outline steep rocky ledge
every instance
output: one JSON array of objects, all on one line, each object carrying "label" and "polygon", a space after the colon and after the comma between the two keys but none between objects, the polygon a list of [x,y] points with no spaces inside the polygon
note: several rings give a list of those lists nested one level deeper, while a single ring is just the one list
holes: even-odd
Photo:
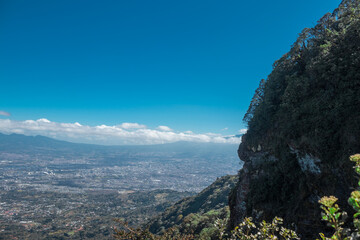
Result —
[{"label": "steep rocky ledge", "polygon": [[273,70],[266,80],[262,80],[252,100],[244,119],[248,124],[248,131],[243,137],[238,153],[244,165],[239,174],[239,182],[230,195],[229,202],[231,214],[231,228],[235,227],[245,216],[269,220],[275,216],[283,217],[288,226],[296,229],[304,239],[315,239],[319,232],[328,230],[322,221],[318,201],[324,195],[333,195],[339,198],[339,206],[350,214],[353,213],[346,202],[352,187],[356,186],[352,165],[348,159],[350,155],[360,152],[360,6],[360,0],[344,0],[334,12],[324,15],[314,28],[303,30],[289,52],[275,62]]},{"label": "steep rocky ledge", "polygon": [[317,233],[321,231],[326,232],[325,226],[321,219],[321,215],[318,201],[322,196],[329,195],[335,195],[340,198],[340,205],[349,212],[352,210],[346,204],[352,182],[352,168],[347,164],[335,167],[333,164],[326,164],[317,157],[289,146],[283,146],[282,155],[277,155],[270,150],[265,148],[261,145],[253,146],[248,145],[245,135],[238,151],[240,159],[244,161],[244,165],[239,174],[239,182],[233,191],[230,196],[231,228],[234,228],[246,216],[251,216],[258,220],[266,219],[270,220],[275,216],[283,217],[290,228],[295,228],[300,235],[305,239],[318,237]]}]

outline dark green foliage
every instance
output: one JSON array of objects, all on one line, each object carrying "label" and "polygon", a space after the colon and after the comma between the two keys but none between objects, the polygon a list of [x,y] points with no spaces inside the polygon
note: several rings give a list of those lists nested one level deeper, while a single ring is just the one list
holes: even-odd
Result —
[{"label": "dark green foliage", "polygon": [[222,219],[228,219],[229,213],[228,207],[223,207],[225,208],[211,210],[207,212],[203,213],[192,213],[185,217],[180,223],[177,227],[181,233],[193,234],[199,239],[218,239],[219,231],[215,224],[217,220]]},{"label": "dark green foliage", "polygon": [[150,231],[154,233],[162,233],[167,229],[176,226],[181,233],[192,233],[198,236],[202,231],[208,232],[213,231],[214,223],[217,218],[225,218],[227,214],[226,208],[228,200],[228,196],[230,191],[235,185],[237,177],[228,175],[218,179],[212,184],[194,197],[185,198],[166,210],[164,213],[150,221],[149,226]]},{"label": "dark green foliage", "polygon": [[[311,236],[316,231],[310,229],[319,223],[314,216],[320,213],[314,200],[318,194],[327,195],[332,193],[339,197],[340,205],[345,203],[350,192],[349,187],[353,185],[355,179],[352,174],[350,162],[346,160],[348,156],[360,151],[360,0],[344,0],[334,12],[325,14],[314,28],[307,28],[302,31],[288,53],[274,63],[273,70],[264,83],[263,79],[254,96],[247,113],[244,118],[248,125],[248,130],[240,147],[245,161],[251,162],[250,154],[255,154],[257,148],[261,145],[261,151],[277,158],[276,162],[264,162],[262,166],[254,168],[248,167],[250,179],[250,191],[246,198],[247,213],[252,215],[256,211],[263,211],[263,217],[268,220],[272,219],[276,215],[284,218],[286,222],[300,223],[299,230],[305,236]],[[302,171],[295,154],[306,154],[319,160],[321,171],[318,175]],[[235,201],[236,192],[233,193],[233,199],[231,203]],[[306,213],[300,211],[305,208]]]},{"label": "dark green foliage", "polygon": [[[355,213],[353,216],[353,224],[359,234],[360,232],[360,218],[359,220],[360,212],[360,190],[358,187],[358,189],[352,192],[350,197],[348,200],[348,202],[352,207],[355,211]],[[350,158],[351,161],[355,162],[355,171],[359,176],[360,174],[360,154],[354,154],[356,155],[352,155]],[[360,182],[359,180],[358,185],[360,188]]]},{"label": "dark green foliage", "polygon": [[280,214],[285,209],[289,209],[289,206],[297,202],[301,201],[301,188],[302,182],[300,181],[302,173],[300,168],[296,161],[295,156],[289,153],[288,158],[283,158],[277,162],[267,162],[263,164],[262,168],[271,170],[266,172],[258,178],[253,180],[250,185],[250,191],[247,203],[248,207],[248,215],[252,215],[251,209],[255,208],[258,209],[267,209],[268,215],[263,217],[270,221],[272,217]]},{"label": "dark green foliage", "polygon": [[255,110],[260,104],[263,100],[264,95],[265,81],[263,78],[260,82],[259,86],[256,90],[254,95],[251,101],[248,109],[243,119],[243,121],[247,122],[251,120],[253,117]]},{"label": "dark green foliage", "polygon": [[[350,1],[346,0],[331,14],[326,14],[314,28],[303,30],[289,52],[285,54],[282,58],[275,62],[273,71],[268,77],[265,84],[261,81],[260,85],[263,90],[260,101],[251,102],[249,110],[244,119],[248,122],[248,141],[255,145],[267,135],[267,144],[272,145],[273,139],[268,138],[268,133],[276,131],[276,137],[307,150],[322,159],[328,160],[342,158],[344,152],[353,153],[357,151],[359,147],[360,128],[358,123],[360,119],[360,14],[360,1]],[[253,99],[259,99],[259,90],[257,90]]]},{"label": "dark green foliage", "polygon": [[[344,228],[345,222],[348,216],[347,212],[341,211],[337,203],[337,198],[333,196],[326,196],[322,197],[319,201],[321,210],[323,210],[321,214],[322,216],[322,220],[326,222],[329,227],[333,228],[334,232],[331,238],[326,237],[324,233],[319,234],[322,240],[354,240],[360,238],[360,222],[359,218],[360,214],[360,192],[358,188],[357,190],[353,191],[348,199],[349,205],[355,210],[355,214],[353,216],[353,226],[348,228]],[[360,176],[360,154],[356,154],[351,156],[350,157],[350,161],[355,162],[355,172]],[[358,186],[360,186],[360,182],[358,182]]]},{"label": "dark green foliage", "polygon": [[136,228],[129,226],[127,222],[124,222],[118,219],[114,220],[121,226],[115,228],[113,237],[116,239],[133,240],[190,240],[194,239],[194,236],[190,234],[180,234],[178,230],[174,228],[169,229],[166,231],[161,235],[156,235],[152,233],[147,229],[140,228]]},{"label": "dark green foliage", "polygon": [[[314,28],[303,30],[289,52],[280,59],[274,63],[274,69],[265,82],[261,81],[261,101],[251,102],[249,110],[244,119],[248,122],[248,131],[246,135],[247,144],[251,146],[257,146],[261,144],[270,152],[279,157],[281,163],[292,165],[290,157],[282,157],[282,155],[289,155],[289,145],[313,155],[328,163],[335,161],[347,163],[346,159],[348,155],[360,151],[360,53],[360,1],[344,0],[332,14],[326,14]],[[273,171],[278,172],[261,181],[271,181],[272,187],[276,187],[279,179],[285,180],[289,172],[280,170],[277,163]],[[259,99],[259,90],[257,90],[253,99]],[[289,169],[290,173],[295,172]]]}]

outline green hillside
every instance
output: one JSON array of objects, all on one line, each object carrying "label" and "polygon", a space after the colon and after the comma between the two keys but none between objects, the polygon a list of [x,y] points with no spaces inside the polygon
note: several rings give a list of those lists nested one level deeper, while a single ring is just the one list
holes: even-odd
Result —
[{"label": "green hillside", "polygon": [[166,211],[149,222],[149,228],[152,233],[161,233],[165,230],[172,227],[177,227],[181,233],[194,233],[195,235],[202,234],[208,234],[215,229],[213,229],[215,220],[219,218],[226,218],[228,213],[227,206],[229,193],[236,183],[238,177],[229,175],[217,179],[213,184],[212,184],[197,195],[183,199],[165,210]]}]

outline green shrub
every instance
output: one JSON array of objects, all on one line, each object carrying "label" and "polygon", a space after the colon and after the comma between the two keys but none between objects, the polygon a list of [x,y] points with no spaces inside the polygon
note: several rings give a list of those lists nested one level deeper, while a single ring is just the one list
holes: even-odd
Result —
[{"label": "green shrub", "polygon": [[[360,193],[359,189],[352,192],[348,200],[348,202],[353,208],[356,212],[353,216],[353,224],[355,229],[343,228],[344,223],[347,216],[347,212],[341,212],[339,206],[336,204],[337,198],[333,196],[327,197],[326,196],[320,199],[319,202],[323,211],[322,214],[322,219],[327,222],[330,227],[334,228],[335,231],[331,238],[327,238],[323,233],[319,233],[322,240],[327,240],[332,239],[337,240],[341,240],[360,239],[360,222],[359,218],[360,214]],[[350,156],[350,161],[355,162],[354,168],[356,173],[360,176],[360,154],[357,154]],[[360,180],[358,184],[360,188]]]},{"label": "green shrub", "polygon": [[252,223],[252,218],[245,218],[243,222],[238,225],[231,233],[230,240],[252,240],[283,239],[287,240],[294,239],[300,239],[294,231],[286,228],[282,227],[283,221],[281,218],[275,217],[270,224],[263,220],[258,227],[253,221]]}]

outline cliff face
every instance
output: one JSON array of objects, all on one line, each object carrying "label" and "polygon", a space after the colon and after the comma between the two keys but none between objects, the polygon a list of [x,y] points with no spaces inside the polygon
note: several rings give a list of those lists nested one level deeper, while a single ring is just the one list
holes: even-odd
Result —
[{"label": "cliff face", "polygon": [[351,163],[347,158],[360,150],[360,0],[344,0],[332,14],[326,14],[314,28],[303,30],[289,52],[275,62],[273,71],[266,80],[261,81],[244,119],[248,122],[248,131],[243,137],[238,152],[240,158],[245,163],[239,174],[239,182],[230,195],[231,227],[235,227],[245,216],[269,220],[275,216],[283,217],[291,228],[291,223],[305,239],[318,237],[317,233],[326,230],[321,218],[318,200],[325,195],[334,195],[339,198],[339,206],[351,214],[347,201],[352,186],[356,184]]},{"label": "cliff face", "polygon": [[340,198],[340,203],[342,207],[350,213],[351,209],[346,207],[347,198],[350,193],[350,187],[353,183],[352,178],[353,173],[351,166],[339,166],[335,167],[306,152],[303,153],[289,146],[282,146],[283,150],[282,154],[277,156],[271,149],[264,149],[261,145],[255,146],[249,146],[245,135],[238,151],[240,159],[244,160],[244,165],[242,169],[239,173],[239,182],[230,196],[231,228],[233,228],[242,221],[245,216],[251,216],[258,220],[265,219],[269,221],[275,216],[283,217],[290,228],[295,228],[300,235],[305,239],[318,237],[318,233],[327,231],[324,224],[321,220],[321,215],[318,201],[322,196],[329,195],[335,195]]}]

